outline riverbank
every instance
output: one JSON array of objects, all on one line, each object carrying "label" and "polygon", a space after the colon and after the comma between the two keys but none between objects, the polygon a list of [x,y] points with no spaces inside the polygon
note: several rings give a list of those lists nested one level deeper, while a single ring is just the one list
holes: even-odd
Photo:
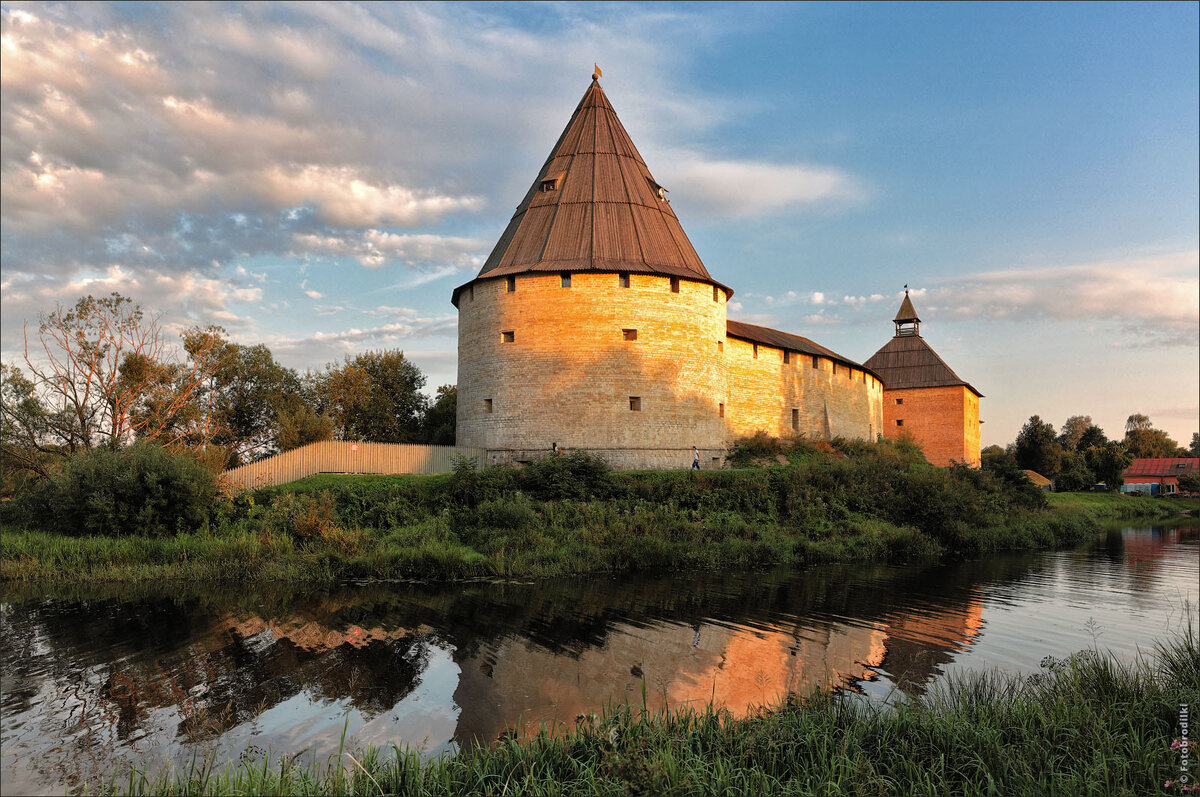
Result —
[{"label": "riverbank", "polygon": [[344,579],[454,579],[480,577],[541,578],[573,574],[672,569],[747,568],[827,562],[896,562],[1074,545],[1097,533],[1100,519],[1127,516],[1133,508],[1149,519],[1177,513],[1183,503],[1115,496],[1050,497],[1009,474],[957,468],[933,468],[905,446],[839,441],[791,448],[785,465],[702,472],[611,472],[597,459],[572,455],[536,462],[524,469],[463,467],[447,476],[323,476],[231,497],[216,504],[204,525],[168,536],[78,536],[7,525],[0,541],[0,577],[5,581],[139,582],[161,580],[331,582]]},{"label": "riverbank", "polygon": [[[1200,653],[1192,624],[1185,633],[1160,645],[1150,659],[1128,664],[1089,650],[1064,660],[1046,658],[1038,674],[973,673],[944,683],[927,695],[883,706],[823,693],[739,719],[722,710],[682,711],[653,715],[637,707],[617,706],[601,717],[579,716],[564,730],[547,729],[531,740],[508,739],[469,754],[422,761],[417,753],[398,747],[340,751],[323,765],[304,767],[249,757],[236,764],[194,763],[188,771],[136,772],[98,791],[125,794],[339,794],[386,795],[560,794],[603,795],[634,794],[1136,794],[1181,794],[1180,704],[1200,705]],[[1185,786],[1196,782],[1199,757],[1193,732]]]}]

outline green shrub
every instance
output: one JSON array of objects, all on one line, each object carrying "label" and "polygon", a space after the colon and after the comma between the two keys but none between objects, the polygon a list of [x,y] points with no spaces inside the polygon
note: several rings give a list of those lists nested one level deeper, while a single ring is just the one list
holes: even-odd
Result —
[{"label": "green shrub", "polygon": [[162,536],[200,527],[208,520],[217,495],[215,475],[189,455],[173,453],[150,443],[139,443],[118,450],[96,449],[71,456],[61,472],[46,480],[19,499],[19,514],[26,525],[67,535]]},{"label": "green shrub", "polygon": [[586,452],[577,451],[564,454],[546,457],[533,461],[521,471],[519,481],[521,488],[537,499],[547,501],[568,499],[583,500],[607,496],[611,489],[611,468],[602,457]]}]

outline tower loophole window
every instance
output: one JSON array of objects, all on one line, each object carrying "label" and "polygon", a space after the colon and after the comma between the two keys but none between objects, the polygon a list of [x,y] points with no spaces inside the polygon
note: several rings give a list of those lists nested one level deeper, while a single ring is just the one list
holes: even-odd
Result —
[{"label": "tower loophole window", "polygon": [[717,341],[717,346],[718,352],[723,352],[723,341]]},{"label": "tower loophole window", "polygon": [[490,398],[484,398],[484,412],[489,414],[493,412],[493,400]]},{"label": "tower loophole window", "polygon": [[813,355],[811,359],[812,369],[819,369],[819,356]]},{"label": "tower loophole window", "polygon": [[896,421],[896,425],[897,427],[901,427],[905,424],[904,423],[903,419],[897,419]]},{"label": "tower loophole window", "polygon": [[506,279],[507,292],[516,292],[516,277],[511,276]]},{"label": "tower loophole window", "polygon": [[783,364],[790,364],[790,352],[784,349],[783,356]]},{"label": "tower loophole window", "polygon": [[638,338],[638,333],[637,329],[622,329],[623,336],[623,340],[628,341],[636,341]]},{"label": "tower loophole window", "polygon": [[502,342],[507,343],[511,343],[515,342],[515,331],[502,331]]},{"label": "tower loophole window", "polygon": [[725,403],[719,403],[719,417],[724,418],[725,416]]},{"label": "tower loophole window", "polygon": [[629,396],[629,406],[631,411],[641,411],[642,407],[641,397],[635,396]]},{"label": "tower loophole window", "polygon": [[567,288],[571,287],[571,274],[567,273],[561,274],[561,286]]},{"label": "tower loophole window", "polygon": [[717,286],[713,286],[713,302],[719,302],[719,290]]},{"label": "tower loophole window", "polygon": [[796,407],[791,410],[791,426],[794,431],[799,429],[799,411]]},{"label": "tower loophole window", "polygon": [[630,288],[630,278],[628,274],[619,274],[619,284],[621,288]]},{"label": "tower loophole window", "polygon": [[896,398],[895,400],[895,404],[898,405],[902,405],[903,403],[903,398]]},{"label": "tower loophole window", "polygon": [[752,344],[753,350],[753,359],[757,359],[759,355],[758,344],[754,343],[756,344]]},{"label": "tower loophole window", "polygon": [[677,293],[680,291],[680,279],[676,277],[671,277],[670,283],[671,291]]}]

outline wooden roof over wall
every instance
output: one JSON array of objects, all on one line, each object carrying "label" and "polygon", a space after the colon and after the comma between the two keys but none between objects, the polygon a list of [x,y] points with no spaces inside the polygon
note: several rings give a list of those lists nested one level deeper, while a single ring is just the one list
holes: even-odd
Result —
[{"label": "wooden roof over wall", "polygon": [[[682,228],[671,207],[615,113],[595,77],[476,279],[484,279],[533,272],[577,272],[586,271],[653,273],[718,284],[730,296],[733,290],[713,280]],[[556,180],[554,190],[541,190],[546,180]],[[458,295],[470,282],[454,290],[453,301],[457,304]]]},{"label": "wooden roof over wall", "polygon": [[913,334],[894,337],[866,361],[865,365],[880,375],[886,389],[898,389],[964,386],[977,396],[982,397],[981,393],[968,383],[957,376],[920,335]]},{"label": "wooden roof over wall", "polygon": [[885,378],[869,366],[861,364],[840,355],[804,337],[764,327],[733,320],[727,320],[727,335],[779,349],[823,357],[870,373],[888,386]]}]

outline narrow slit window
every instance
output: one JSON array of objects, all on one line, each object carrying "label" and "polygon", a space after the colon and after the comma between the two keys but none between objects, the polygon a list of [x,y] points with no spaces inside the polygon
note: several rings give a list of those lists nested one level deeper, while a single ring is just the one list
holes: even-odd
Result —
[{"label": "narrow slit window", "polygon": [[797,408],[793,408],[791,412],[791,426],[794,431],[799,429],[799,411]]},{"label": "narrow slit window", "polygon": [[832,361],[831,363],[832,367],[832,373],[835,377],[837,374],[837,365],[836,361]]},{"label": "narrow slit window", "polygon": [[474,298],[474,285],[471,285],[468,290],[468,295],[469,301],[473,302]]},{"label": "narrow slit window", "polygon": [[790,352],[784,349],[783,356],[783,364],[790,364]]},{"label": "narrow slit window", "polygon": [[671,277],[670,283],[671,291],[677,293],[680,291],[680,280],[676,277]]},{"label": "narrow slit window", "polygon": [[758,358],[759,354],[758,348],[758,344],[752,344],[753,350],[753,358],[756,359]]},{"label": "narrow slit window", "polygon": [[717,286],[713,286],[713,294],[712,292],[714,302],[719,302],[719,290]]},{"label": "narrow slit window", "polygon": [[812,369],[819,369],[819,357],[814,355],[813,355],[811,359]]},{"label": "narrow slit window", "polygon": [[626,341],[636,341],[638,338],[638,333],[637,329],[622,329],[623,339]]},{"label": "narrow slit window", "polygon": [[484,401],[484,412],[488,414],[493,413],[493,400],[490,398],[486,398]]},{"label": "narrow slit window", "polygon": [[516,292],[516,277],[508,277],[506,280],[507,292]]},{"label": "narrow slit window", "polygon": [[719,403],[719,417],[724,418],[725,416],[725,403]]},{"label": "narrow slit window", "polygon": [[561,274],[561,286],[565,288],[571,287],[571,274],[567,273]]},{"label": "narrow slit window", "polygon": [[629,396],[629,406],[631,411],[641,411],[641,397],[635,396]]},{"label": "narrow slit window", "polygon": [[723,341],[717,341],[717,346],[718,352],[723,352]]},{"label": "narrow slit window", "polygon": [[621,288],[630,288],[630,276],[627,274],[619,274],[619,284]]},{"label": "narrow slit window", "polygon": [[502,342],[507,343],[511,343],[515,342],[515,331],[502,331]]}]

